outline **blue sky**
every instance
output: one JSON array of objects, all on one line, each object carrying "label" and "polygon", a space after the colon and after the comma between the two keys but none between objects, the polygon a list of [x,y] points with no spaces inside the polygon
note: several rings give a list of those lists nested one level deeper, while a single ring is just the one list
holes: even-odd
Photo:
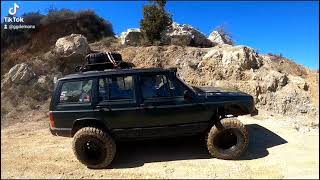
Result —
[{"label": "blue sky", "polygon": [[[238,1],[230,2],[223,1],[219,2],[209,1],[168,1],[166,8],[173,16],[173,19],[180,24],[189,24],[195,27],[207,35],[217,26],[224,24],[228,31],[232,34],[236,44],[247,45],[259,50],[262,53],[282,53],[284,56],[294,60],[297,64],[302,64],[313,69],[318,69],[319,65],[319,1],[287,1],[279,2],[275,1],[253,2]],[[70,2],[62,1],[43,1],[39,2],[23,1],[1,1],[1,22],[3,22],[3,17],[8,14],[8,9],[13,6],[14,2],[18,3],[20,7],[17,16],[21,15],[26,12],[39,11],[45,15],[50,7],[59,8],[67,8],[77,11],[83,9],[90,9],[95,10],[98,15],[111,22],[115,33],[118,34],[129,28],[139,27],[139,22],[142,17],[143,5],[148,4],[148,1],[108,1],[92,1],[88,2],[84,1],[78,2],[74,1]]]}]

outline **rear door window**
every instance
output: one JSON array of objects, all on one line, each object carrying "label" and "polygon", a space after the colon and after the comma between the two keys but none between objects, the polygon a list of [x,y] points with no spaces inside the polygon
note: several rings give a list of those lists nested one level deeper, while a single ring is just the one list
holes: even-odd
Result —
[{"label": "rear door window", "polygon": [[60,94],[59,103],[66,104],[74,104],[91,103],[92,99],[92,80],[79,80],[81,81],[76,81],[64,82],[62,86]]},{"label": "rear door window", "polygon": [[133,95],[133,77],[131,76],[123,76],[119,77],[108,77],[99,79],[99,94],[100,100],[104,101],[109,100],[130,100],[134,98]]}]

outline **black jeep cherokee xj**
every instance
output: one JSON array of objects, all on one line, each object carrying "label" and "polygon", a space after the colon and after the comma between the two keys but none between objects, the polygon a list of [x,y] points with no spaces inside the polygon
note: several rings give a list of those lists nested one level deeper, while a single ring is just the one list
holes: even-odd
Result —
[{"label": "black jeep cherokee xj", "polygon": [[210,88],[190,87],[177,77],[175,69],[147,68],[149,69],[127,69],[83,72],[66,76],[58,80],[51,100],[49,116],[50,120],[50,131],[54,135],[73,137],[73,150],[78,160],[90,168],[103,168],[108,166],[114,158],[116,151],[116,142],[122,140],[133,140],[153,138],[195,135],[205,132],[208,151],[212,156],[223,159],[235,159],[242,155],[248,145],[248,132],[244,125],[236,119],[228,117],[249,114],[253,115],[257,113],[252,96],[238,91],[231,91],[219,88]]}]

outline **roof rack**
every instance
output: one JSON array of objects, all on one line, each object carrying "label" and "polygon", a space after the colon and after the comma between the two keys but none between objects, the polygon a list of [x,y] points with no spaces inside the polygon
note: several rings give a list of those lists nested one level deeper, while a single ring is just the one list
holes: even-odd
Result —
[{"label": "roof rack", "polygon": [[116,52],[98,52],[96,53],[92,53],[87,55],[85,59],[86,59],[86,63],[82,65],[74,67],[76,72],[97,71],[103,71],[107,69],[129,69],[133,67],[133,65],[132,63],[124,62],[122,59],[122,55]]}]

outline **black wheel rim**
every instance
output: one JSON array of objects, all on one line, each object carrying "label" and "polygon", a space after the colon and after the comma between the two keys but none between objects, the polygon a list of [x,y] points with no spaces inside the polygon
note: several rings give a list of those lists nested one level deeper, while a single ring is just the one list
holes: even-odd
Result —
[{"label": "black wheel rim", "polygon": [[99,164],[104,161],[106,154],[106,149],[105,149],[103,144],[99,139],[93,138],[89,138],[83,143],[82,147],[84,158],[87,163],[91,165],[95,165]]},{"label": "black wheel rim", "polygon": [[237,146],[239,139],[238,137],[239,133],[237,129],[231,128],[229,129],[225,129],[220,132],[214,139],[213,142],[214,146],[220,150],[221,151],[223,151],[235,149],[236,145]]}]

